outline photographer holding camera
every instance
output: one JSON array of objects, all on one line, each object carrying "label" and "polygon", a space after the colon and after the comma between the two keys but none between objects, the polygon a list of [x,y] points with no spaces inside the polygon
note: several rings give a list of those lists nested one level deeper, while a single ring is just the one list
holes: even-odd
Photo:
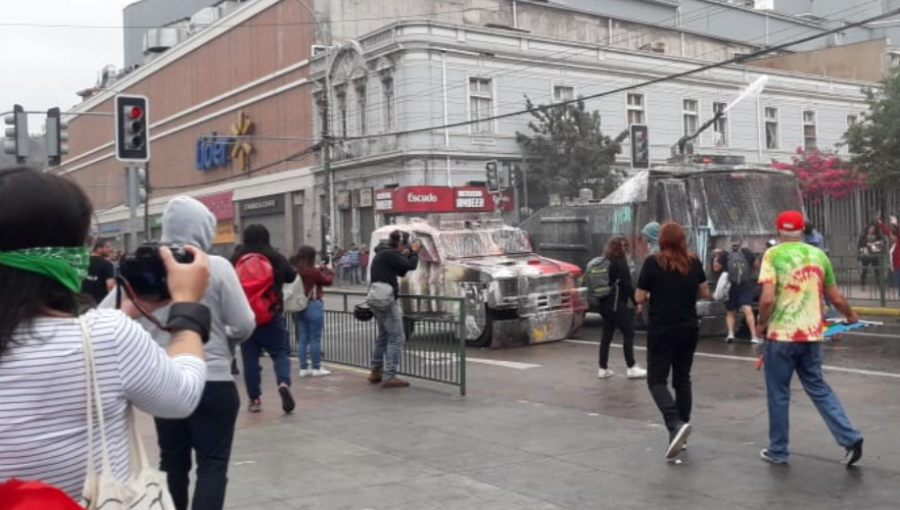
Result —
[{"label": "photographer holding camera", "polygon": [[[201,401],[195,412],[185,419],[155,419],[162,469],[167,474],[169,489],[177,510],[187,510],[189,498],[189,480],[192,452],[196,456],[197,476],[192,509],[197,510],[221,510],[224,506],[228,467],[240,404],[239,394],[230,370],[235,346],[249,338],[255,327],[255,318],[232,265],[226,258],[210,255],[210,283],[201,302],[209,308],[211,315],[210,341],[205,344],[207,372],[206,384]],[[216,219],[204,204],[190,197],[176,197],[167,204],[162,216],[161,244],[177,251],[179,246],[192,245],[207,251],[211,250],[216,230]],[[145,317],[140,322],[164,348],[170,341],[170,335]],[[158,322],[165,323],[170,310],[167,305],[153,313]],[[103,302],[104,307],[114,307],[114,293]],[[126,258],[121,273],[129,275],[130,258]]]},{"label": "photographer holding camera", "polygon": [[[0,481],[12,478],[44,481],[78,499],[85,485],[88,450],[88,380],[97,385],[103,405],[105,442],[93,441],[92,457],[97,465],[104,450],[108,452],[114,478],[126,483],[132,473],[129,443],[129,403],[154,416],[178,418],[190,415],[200,401],[207,372],[202,342],[209,337],[209,309],[198,303],[206,291],[209,274],[209,259],[199,248],[185,247],[194,260],[189,264],[178,264],[167,247],[159,251],[168,273],[168,291],[173,302],[167,326],[174,333],[165,351],[133,320],[139,313],[129,301],[122,310],[91,310],[78,317],[80,287],[89,262],[88,245],[93,208],[85,192],[72,181],[53,174],[22,166],[0,170]],[[88,377],[87,362],[93,360],[94,377]]]}]

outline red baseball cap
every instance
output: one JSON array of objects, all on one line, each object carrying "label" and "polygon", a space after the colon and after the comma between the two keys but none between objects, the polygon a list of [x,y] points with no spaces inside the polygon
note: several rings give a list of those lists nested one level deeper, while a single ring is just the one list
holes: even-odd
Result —
[{"label": "red baseball cap", "polygon": [[784,211],[778,215],[776,223],[777,223],[777,229],[780,233],[789,234],[799,234],[804,229],[805,225],[804,217],[801,212],[794,210],[787,210],[789,211]]}]

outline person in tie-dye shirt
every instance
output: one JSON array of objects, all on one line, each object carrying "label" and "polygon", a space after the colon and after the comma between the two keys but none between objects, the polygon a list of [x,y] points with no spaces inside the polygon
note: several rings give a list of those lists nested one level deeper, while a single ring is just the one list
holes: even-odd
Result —
[{"label": "person in tie-dye shirt", "polygon": [[823,323],[823,294],[852,323],[860,320],[837,287],[832,266],[826,254],[820,249],[802,242],[804,219],[802,213],[795,211],[785,211],[779,215],[777,221],[780,243],[766,251],[760,270],[759,282],[763,289],[760,299],[756,334],[767,339],[764,348],[764,361],[769,413],[769,447],[761,451],[761,459],[774,464],[787,464],[788,455],[790,387],[792,376],[796,372],[807,394],[816,406],[838,444],[845,449],[847,467],[855,464],[862,456],[863,435],[852,426],[838,398],[823,378],[821,342],[824,338]]}]

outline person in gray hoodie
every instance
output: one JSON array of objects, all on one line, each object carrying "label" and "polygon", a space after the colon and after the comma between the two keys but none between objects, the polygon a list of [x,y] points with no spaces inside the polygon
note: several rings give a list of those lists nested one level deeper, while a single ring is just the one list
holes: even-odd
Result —
[{"label": "person in gray hoodie", "polygon": [[[205,348],[207,371],[207,380],[200,404],[190,418],[174,420],[155,418],[162,470],[166,472],[170,491],[177,510],[187,510],[189,498],[189,480],[192,452],[196,455],[197,477],[192,510],[221,510],[224,506],[228,467],[240,402],[238,391],[231,372],[234,347],[252,334],[256,325],[254,315],[231,263],[223,257],[210,255],[210,277],[208,289],[201,303],[208,307],[212,315],[210,339]],[[168,203],[162,217],[161,243],[169,245],[193,245],[207,252],[211,250],[216,229],[216,218],[201,202],[189,197],[176,197]],[[164,348],[171,338],[168,333],[157,328],[146,318],[141,323]],[[166,324],[168,317],[168,306],[153,312],[160,324]],[[115,307],[115,291],[104,300],[103,307]]]}]

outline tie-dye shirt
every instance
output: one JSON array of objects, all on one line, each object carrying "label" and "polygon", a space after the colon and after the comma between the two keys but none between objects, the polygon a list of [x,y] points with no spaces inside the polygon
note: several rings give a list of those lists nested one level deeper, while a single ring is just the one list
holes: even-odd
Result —
[{"label": "tie-dye shirt", "polygon": [[769,321],[767,336],[769,340],[805,342],[804,341],[823,341],[823,297],[824,287],[835,285],[835,278],[832,266],[827,256],[821,249],[799,242],[788,242],[776,246],[767,250],[762,261],[759,279],[760,284],[774,284],[776,289],[774,309]]}]

